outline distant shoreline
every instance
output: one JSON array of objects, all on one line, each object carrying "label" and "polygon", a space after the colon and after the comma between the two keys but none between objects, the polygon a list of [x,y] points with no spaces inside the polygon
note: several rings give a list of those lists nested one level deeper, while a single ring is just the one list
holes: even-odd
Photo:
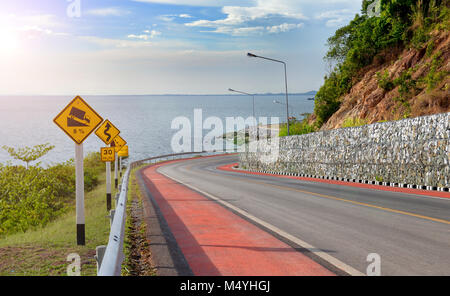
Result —
[{"label": "distant shoreline", "polygon": [[[109,96],[117,96],[115,97],[122,96],[242,96],[239,94],[233,94],[228,94],[127,94],[115,95],[111,94],[107,95],[99,94],[82,94],[79,96],[100,96],[104,97]],[[75,94],[70,95],[66,94],[54,94],[50,95],[42,94],[14,94],[10,95],[6,94],[0,94],[0,97],[30,97],[34,96],[36,97],[41,96],[50,97],[67,96],[71,96],[75,97],[77,95]],[[308,91],[310,92],[298,93],[288,93],[289,96],[307,95],[314,96],[318,91]],[[285,96],[285,93],[256,93],[255,96]]]}]

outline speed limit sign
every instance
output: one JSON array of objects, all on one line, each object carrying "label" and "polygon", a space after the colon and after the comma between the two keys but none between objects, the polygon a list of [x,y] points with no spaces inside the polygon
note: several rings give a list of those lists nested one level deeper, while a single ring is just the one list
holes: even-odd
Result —
[{"label": "speed limit sign", "polygon": [[114,162],[115,160],[115,148],[113,147],[102,147],[101,150],[101,161],[104,162]]}]

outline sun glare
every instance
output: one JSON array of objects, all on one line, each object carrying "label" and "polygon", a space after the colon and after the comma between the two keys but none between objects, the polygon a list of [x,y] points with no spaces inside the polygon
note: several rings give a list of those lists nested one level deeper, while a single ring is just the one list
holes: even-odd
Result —
[{"label": "sun glare", "polygon": [[11,55],[11,54],[15,53],[18,48],[18,40],[17,33],[11,28],[10,28],[2,26],[0,28],[0,53],[5,54]]}]

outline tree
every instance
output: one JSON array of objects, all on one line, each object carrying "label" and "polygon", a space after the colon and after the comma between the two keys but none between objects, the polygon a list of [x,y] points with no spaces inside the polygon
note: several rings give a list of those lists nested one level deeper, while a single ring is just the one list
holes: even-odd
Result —
[{"label": "tree", "polygon": [[45,155],[55,147],[49,143],[45,143],[47,144],[42,144],[31,147],[18,148],[16,151],[16,149],[12,147],[4,146],[2,148],[7,151],[10,155],[12,157],[15,159],[23,161],[26,163],[26,167],[28,170],[29,164],[29,163],[36,160]]}]

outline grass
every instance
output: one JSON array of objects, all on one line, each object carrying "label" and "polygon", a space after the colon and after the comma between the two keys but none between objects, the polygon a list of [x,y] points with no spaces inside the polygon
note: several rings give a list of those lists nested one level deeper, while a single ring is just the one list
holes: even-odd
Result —
[{"label": "grass", "polygon": [[156,270],[151,266],[150,257],[151,256],[147,236],[146,238],[147,225],[143,215],[143,196],[137,181],[136,174],[139,170],[147,165],[146,163],[131,170],[130,174],[127,201],[127,218],[125,227],[126,231],[124,243],[124,249],[125,259],[122,268],[122,276],[139,276],[143,275],[148,276],[156,276]]},{"label": "grass", "polygon": [[65,260],[70,253],[78,253],[81,258],[81,275],[86,276],[96,275],[96,262],[94,258],[96,246],[107,244],[110,228],[110,224],[106,209],[106,199],[105,172],[99,176],[99,185],[93,190],[85,194],[86,240],[86,246],[76,246],[76,221],[75,202],[66,213],[45,227],[11,235],[0,239],[0,276],[20,275],[47,276],[66,275],[67,266],[71,263]]},{"label": "grass", "polygon": [[[309,125],[306,120],[302,120],[304,121],[299,121],[291,122],[290,120],[289,133],[291,135],[301,135],[311,133],[316,131],[315,127],[313,125]],[[280,124],[279,135],[280,137],[284,137],[287,136],[287,125],[286,123],[282,123]]]},{"label": "grass", "polygon": [[357,127],[362,126],[368,124],[368,121],[365,119],[360,118],[356,117],[347,117],[342,124],[342,128],[351,127]]}]

